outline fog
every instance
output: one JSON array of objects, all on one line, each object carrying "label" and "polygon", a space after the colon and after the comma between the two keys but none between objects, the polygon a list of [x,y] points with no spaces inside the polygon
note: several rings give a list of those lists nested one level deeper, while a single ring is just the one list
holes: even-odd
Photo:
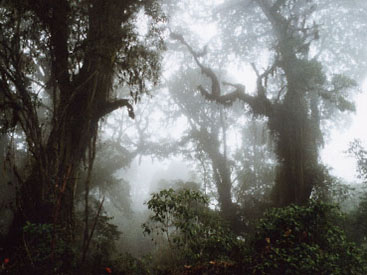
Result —
[{"label": "fog", "polygon": [[159,191],[158,183],[162,180],[173,181],[179,180],[186,181],[190,180],[190,171],[182,159],[167,159],[162,161],[153,159],[149,157],[143,157],[139,160],[136,158],[128,169],[120,171],[119,174],[129,182],[131,186],[130,197],[131,195],[132,207],[135,212],[141,212],[146,210],[145,202],[148,201],[151,193]]},{"label": "fog", "polygon": [[364,0],[217,0],[85,1],[63,0],[58,4],[48,1],[0,1],[0,273],[11,274],[123,274],[366,274],[367,156],[367,10]]},{"label": "fog", "polygon": [[366,81],[361,83],[362,93],[356,96],[356,110],[355,114],[352,114],[347,124],[341,128],[332,129],[326,145],[322,152],[322,158],[325,163],[331,166],[333,170],[331,171],[334,175],[342,178],[351,184],[360,183],[361,181],[358,177],[356,171],[357,165],[356,160],[349,156],[346,152],[351,142],[355,139],[360,139],[365,146],[367,142],[367,128],[363,127],[367,114],[367,110],[366,106],[367,100],[366,92],[367,88]]}]

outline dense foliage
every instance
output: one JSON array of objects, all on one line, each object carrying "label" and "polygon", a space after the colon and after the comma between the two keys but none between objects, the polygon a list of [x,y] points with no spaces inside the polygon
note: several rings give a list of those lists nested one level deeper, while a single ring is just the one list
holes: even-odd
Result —
[{"label": "dense foliage", "polygon": [[336,206],[315,201],[310,201],[307,205],[301,206],[293,205],[283,208],[274,208],[267,210],[262,219],[257,222],[257,227],[253,234],[246,239],[236,238],[220,220],[214,220],[214,213],[210,216],[204,215],[209,209],[205,207],[205,198],[196,191],[184,190],[175,191],[169,188],[153,195],[147,206],[154,212],[149,222],[143,225],[145,232],[151,235],[155,240],[158,235],[163,233],[171,251],[175,255],[174,260],[166,263],[163,270],[171,272],[184,269],[189,274],[201,274],[208,272],[215,274],[243,274],[243,272],[251,274],[364,274],[367,270],[366,251],[357,247],[355,243],[348,241],[343,229],[344,217]]},{"label": "dense foliage", "polygon": [[342,219],[340,211],[334,206],[318,202],[311,201],[307,206],[302,206],[292,205],[285,208],[275,208],[268,211],[264,217],[259,223],[256,233],[252,241],[250,258],[251,268],[255,274],[365,274],[367,270],[367,263],[365,259],[365,253],[347,240],[344,232],[340,227]]},{"label": "dense foliage", "polygon": [[145,232],[154,237],[155,233],[164,235],[173,251],[177,257],[182,257],[185,264],[190,264],[198,262],[221,259],[222,258],[230,258],[232,253],[236,251],[238,245],[235,240],[235,236],[224,223],[216,212],[208,208],[208,199],[198,191],[183,189],[176,191],[172,189],[166,189],[154,194],[147,204],[149,208],[153,213],[148,222],[143,225]]}]

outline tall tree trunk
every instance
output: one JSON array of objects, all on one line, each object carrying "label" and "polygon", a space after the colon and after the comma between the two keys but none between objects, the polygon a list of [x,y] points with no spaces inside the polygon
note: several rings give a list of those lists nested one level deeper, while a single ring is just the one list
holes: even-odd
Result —
[{"label": "tall tree trunk", "polygon": [[239,226],[238,222],[237,209],[236,205],[232,201],[232,187],[231,174],[225,154],[225,148],[223,154],[220,150],[219,131],[218,125],[213,125],[210,130],[210,134],[206,128],[202,128],[199,136],[201,145],[203,149],[208,155],[212,165],[213,175],[214,181],[217,189],[218,195],[218,200],[221,210],[222,216],[230,225],[233,230],[237,231],[239,230],[238,226]]},{"label": "tall tree trunk", "polygon": [[239,230],[238,223],[237,208],[235,204],[232,200],[232,184],[230,174],[230,170],[227,162],[223,155],[220,154],[220,152],[212,152],[211,155],[212,167],[214,175],[214,179],[218,194],[218,201],[221,209],[222,217],[229,222],[232,229],[236,231]]},{"label": "tall tree trunk", "polygon": [[313,142],[313,135],[310,128],[310,122],[307,116],[305,104],[302,102],[303,98],[295,93],[289,93],[284,103],[276,113],[269,120],[269,126],[275,132],[276,144],[276,152],[278,157],[279,165],[276,179],[276,183],[273,192],[274,203],[278,206],[284,206],[292,203],[301,204],[306,203],[310,196],[312,189],[314,183],[310,180],[314,171],[313,169],[317,163],[317,156],[314,152],[317,148]]}]

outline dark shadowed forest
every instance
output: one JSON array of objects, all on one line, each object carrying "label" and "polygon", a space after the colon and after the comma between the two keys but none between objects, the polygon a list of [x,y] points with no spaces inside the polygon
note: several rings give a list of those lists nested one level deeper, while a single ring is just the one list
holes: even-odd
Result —
[{"label": "dark shadowed forest", "polygon": [[365,118],[367,107],[367,2],[363,0],[34,0],[0,0],[0,274],[301,274],[367,274],[367,135]]}]

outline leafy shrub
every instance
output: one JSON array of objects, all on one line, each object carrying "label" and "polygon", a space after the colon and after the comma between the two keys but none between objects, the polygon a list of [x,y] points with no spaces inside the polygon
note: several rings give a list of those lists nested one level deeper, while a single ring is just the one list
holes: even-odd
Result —
[{"label": "leafy shrub", "polygon": [[260,222],[255,236],[251,244],[250,256],[247,258],[252,274],[367,274],[367,264],[364,258],[364,253],[351,243],[347,242],[344,231],[335,222],[341,220],[341,215],[338,209],[331,205],[312,201],[306,206],[302,206],[292,205],[285,208],[274,208],[268,211]]},{"label": "leafy shrub", "polygon": [[[144,257],[140,259],[136,258],[129,253],[122,253],[111,260],[109,264],[104,266],[104,270],[109,269],[111,270],[113,274],[138,274],[140,275],[151,274],[150,270],[149,269],[149,264],[148,260],[144,258]],[[99,273],[95,273],[97,274],[101,274],[101,272]]]},{"label": "leafy shrub", "polygon": [[163,235],[167,240],[171,249],[175,250],[176,256],[182,256],[184,263],[194,263],[229,257],[231,253],[238,248],[237,240],[233,234],[220,218],[217,213],[209,209],[208,204],[208,199],[201,192],[184,189],[178,190],[166,189],[156,193],[152,194],[152,198],[147,202],[148,207],[153,213],[147,223],[143,224],[144,232],[151,235]]},{"label": "leafy shrub", "polygon": [[27,222],[23,228],[23,245],[16,254],[19,258],[14,266],[14,272],[24,273],[25,271],[36,274],[54,274],[62,271],[63,270],[70,270],[71,267],[75,265],[75,262],[64,261],[65,256],[69,255],[68,259],[73,258],[74,252],[67,244],[64,238],[65,235],[62,229],[52,224],[43,224]]},{"label": "leafy shrub", "polygon": [[349,238],[353,241],[357,243],[357,245],[367,247],[367,194],[366,192],[361,195],[359,204],[358,204],[357,208],[348,213],[347,220],[345,227],[346,232]]},{"label": "leafy shrub", "polygon": [[[89,242],[88,249],[86,249],[86,243],[84,243],[84,239],[85,221],[84,212],[80,211],[76,212],[76,216],[75,237],[74,244],[77,249],[77,253],[76,257],[82,268],[85,274],[100,274],[106,267],[111,268],[114,263],[113,259],[117,253],[116,242],[120,237],[121,233],[118,229],[116,225],[112,224],[113,217],[108,216],[102,206],[100,213],[99,212],[100,202],[92,198],[92,203],[90,203],[89,212],[89,223],[88,234]],[[85,255],[84,263],[82,257],[84,251]],[[116,268],[111,269],[115,272]]]}]

